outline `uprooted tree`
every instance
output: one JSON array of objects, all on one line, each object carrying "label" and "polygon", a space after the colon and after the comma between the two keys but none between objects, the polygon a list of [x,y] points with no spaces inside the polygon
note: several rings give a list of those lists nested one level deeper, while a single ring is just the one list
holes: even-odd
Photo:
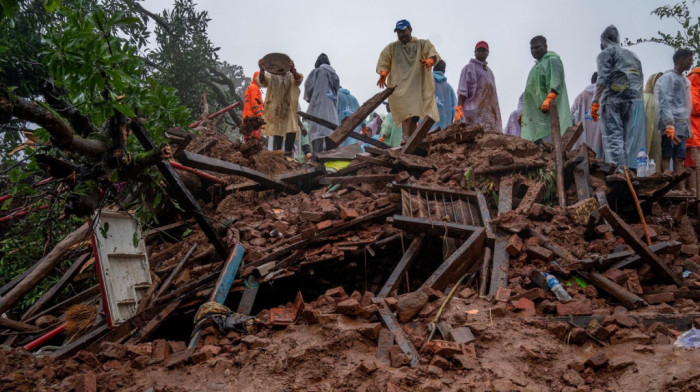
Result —
[{"label": "uprooted tree", "polygon": [[[179,66],[168,59],[162,46],[152,53],[158,67],[148,66],[151,61],[142,53],[150,33],[146,26],[147,17],[167,20],[171,27],[159,29],[155,35],[174,34],[178,21],[164,16],[181,11],[164,11],[162,15],[152,14],[134,0],[106,1],[1,1],[0,30],[6,38],[0,47],[0,147],[3,151],[0,169],[0,284],[4,284],[50,251],[52,247],[96,209],[112,203],[133,211],[146,227],[156,222],[159,209],[168,208],[176,210],[180,207],[170,198],[157,171],[151,169],[153,164],[170,156],[172,151],[163,138],[166,129],[187,124],[199,110],[199,102],[188,108],[167,76]],[[223,89],[210,95],[211,106],[222,107],[236,101],[234,74],[229,64],[219,62],[206,35],[206,13],[200,13],[198,31],[211,61],[202,65],[203,71],[192,75],[207,75],[214,87]],[[147,152],[129,132],[131,121],[143,125],[160,148]],[[52,281],[47,279],[26,296],[20,307],[28,307]],[[194,8],[192,1],[176,1],[175,8]],[[186,42],[176,41],[168,49],[174,51]],[[206,81],[198,94],[209,89]],[[186,28],[179,34],[189,34]]]}]

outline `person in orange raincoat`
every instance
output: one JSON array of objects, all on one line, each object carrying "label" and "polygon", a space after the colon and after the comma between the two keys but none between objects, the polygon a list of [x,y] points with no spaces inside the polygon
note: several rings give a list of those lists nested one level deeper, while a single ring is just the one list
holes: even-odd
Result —
[{"label": "person in orange raincoat", "polygon": [[692,98],[692,107],[690,115],[690,127],[693,134],[693,139],[688,139],[687,144],[687,152],[686,156],[691,159],[686,160],[685,166],[695,168],[696,174],[689,179],[690,189],[697,191],[697,187],[698,181],[697,177],[699,173],[695,164],[700,160],[700,67],[696,67],[689,72],[688,77],[690,84],[690,94]]},{"label": "person in orange raincoat", "polygon": [[[257,80],[259,72],[255,72],[251,83],[246,90],[244,97],[243,120],[247,117],[263,117],[263,101],[261,91]],[[261,128],[259,128],[252,132],[250,136],[259,139],[261,138]],[[248,140],[247,136],[244,140]]]}]

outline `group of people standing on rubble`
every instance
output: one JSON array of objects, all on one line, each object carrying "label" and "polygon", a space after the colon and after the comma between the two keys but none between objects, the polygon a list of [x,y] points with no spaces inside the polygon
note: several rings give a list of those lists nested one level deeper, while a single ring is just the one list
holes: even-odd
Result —
[{"label": "group of people standing on rubble", "polygon": [[[474,47],[474,56],[462,69],[456,94],[444,75],[446,65],[430,40],[413,37],[411,24],[406,20],[399,20],[394,29],[398,39],[385,47],[379,55],[376,71],[379,75],[378,86],[395,88],[388,100],[386,117],[375,113],[355,130],[395,147],[412,134],[423,117],[429,116],[436,121],[432,129],[443,129],[456,122],[482,126],[485,132],[501,132],[536,142],[551,141],[550,104],[556,102],[561,133],[574,123],[582,122],[584,131],[577,143],[588,145],[599,158],[621,167],[637,168],[637,155],[643,147],[660,165],[661,172],[672,168],[678,172],[700,160],[700,67],[691,70],[694,52],[679,48],[673,56],[674,67],[668,71],[655,73],[644,82],[641,62],[633,52],[621,47],[618,29],[611,25],[601,33],[601,51],[597,58],[597,69],[589,85],[569,104],[563,64],[556,52],[548,50],[546,38],[538,35],[530,40],[530,51],[536,62],[530,71],[516,110],[510,115],[503,129],[494,74],[488,66],[489,44],[481,40]],[[339,78],[326,55],[321,53],[305,81],[292,62],[288,73],[278,75],[267,72],[261,63],[245,96],[244,116],[261,116],[265,119],[264,134],[273,138],[273,148],[291,153],[298,133],[302,135],[301,146],[305,153],[325,151],[333,147],[328,138],[332,130],[312,121],[306,127],[296,114],[303,81],[304,99],[309,103],[307,113],[338,125],[360,107],[357,99],[341,87]],[[260,87],[268,88],[263,106],[260,96]]]}]

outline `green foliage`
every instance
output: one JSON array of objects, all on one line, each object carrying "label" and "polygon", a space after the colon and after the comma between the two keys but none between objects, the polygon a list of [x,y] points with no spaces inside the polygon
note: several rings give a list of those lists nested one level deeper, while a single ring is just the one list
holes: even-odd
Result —
[{"label": "green foliage", "polygon": [[[700,66],[700,16],[696,15],[694,16],[690,9],[688,1],[685,0],[673,5],[667,5],[661,6],[653,10],[651,14],[657,16],[660,20],[669,19],[674,19],[678,24],[680,29],[674,33],[666,33],[658,30],[657,36],[649,38],[639,38],[634,41],[626,39],[624,44],[631,45],[648,42],[658,43],[670,46],[677,49],[682,48],[686,48],[695,52],[694,58],[696,66]],[[699,0],[693,0],[689,3],[693,5],[700,2]],[[696,7],[692,10],[697,14],[699,7]]]},{"label": "green foliage", "polygon": [[165,25],[157,24],[155,30],[157,47],[147,58],[157,65],[158,72],[155,77],[164,84],[175,87],[182,102],[189,108],[198,112],[201,105],[201,94],[209,88],[207,83],[211,78],[209,70],[215,68],[218,59],[217,50],[208,38],[207,27],[210,20],[206,11],[199,12],[195,10],[195,3],[191,0],[175,0],[173,9],[163,11],[161,17]]}]

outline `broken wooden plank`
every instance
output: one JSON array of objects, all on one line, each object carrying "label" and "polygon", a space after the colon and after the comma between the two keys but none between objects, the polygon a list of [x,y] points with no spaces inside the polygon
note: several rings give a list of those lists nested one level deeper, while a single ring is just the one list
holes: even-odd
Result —
[{"label": "broken wooden plank", "polygon": [[275,179],[282,181],[293,184],[304,182],[325,174],[324,170],[314,167],[303,170],[285,173],[278,175]]},{"label": "broken wooden plank", "polygon": [[643,260],[654,270],[663,281],[671,282],[679,286],[682,286],[682,279],[674,274],[668,266],[664,264],[662,260],[643,242],[639,239],[625,222],[606,205],[600,208],[599,212],[604,219],[609,223],[617,234],[624,239],[627,244],[636,252],[640,255]]},{"label": "broken wooden plank", "polygon": [[408,191],[419,192],[428,194],[431,196],[453,196],[453,198],[468,199],[475,203],[477,199],[477,192],[467,191],[459,191],[447,188],[432,186],[428,186],[417,184],[410,184],[393,182],[388,186],[393,190],[399,190],[404,189]]},{"label": "broken wooden plank", "polygon": [[[204,214],[195,198],[185,186],[173,168],[167,161],[163,160],[155,164],[166,181],[170,186],[175,198],[178,202],[183,210],[192,215],[204,233],[215,248],[220,257],[226,257],[228,251],[228,247],[225,242],[214,228],[208,217]],[[149,133],[139,121],[131,121],[130,124],[132,131],[146,151],[150,151],[157,148]],[[189,154],[185,151],[183,155]],[[206,169],[201,167],[199,169]]]},{"label": "broken wooden plank", "polygon": [[340,145],[354,130],[358,126],[368,117],[370,113],[380,105],[387,98],[393,93],[394,88],[386,88],[386,89],[378,93],[367,101],[351,115],[344,120],[342,124],[335,129],[331,134],[329,138],[336,145]]},{"label": "broken wooden plank", "polygon": [[[355,132],[351,132],[348,137],[377,147],[381,149],[385,149],[390,148],[390,146],[380,141],[367,136],[361,133]],[[316,123],[332,130],[334,130],[339,127],[330,121],[325,120],[320,118],[298,110],[297,114],[301,117],[308,120]]]},{"label": "broken wooden plank", "polygon": [[338,177],[324,177],[319,180],[319,184],[325,185],[336,184],[340,184],[344,185],[351,184],[376,183],[386,183],[391,181],[397,176],[394,174],[373,174],[369,175],[361,175]]},{"label": "broken wooden plank", "polygon": [[27,319],[36,313],[60,292],[70,281],[79,270],[85,262],[89,259],[90,253],[86,253],[78,257],[63,275],[57,283],[56,283],[48,290],[22,315],[21,319],[25,320]]},{"label": "broken wooden plank", "polygon": [[486,236],[485,228],[476,228],[473,234],[446,260],[439,266],[423,284],[422,287],[429,287],[442,292],[449,284],[454,283],[469,270],[482,255]]},{"label": "broken wooden plank", "polygon": [[86,222],[59,242],[48,254],[41,259],[41,263],[34,269],[20,282],[8,292],[4,296],[0,297],[0,314],[4,313],[12,307],[30,291],[34,289],[38,283],[51,273],[58,264],[63,261],[65,254],[69,252],[75,244],[79,243],[85,240],[91,229],[90,223]]},{"label": "broken wooden plank", "polygon": [[545,167],[547,163],[543,160],[539,160],[534,162],[517,162],[513,164],[507,165],[492,165],[474,170],[474,174],[481,175],[497,175],[507,173],[519,172],[524,171],[528,171]]},{"label": "broken wooden plank", "polygon": [[235,184],[229,185],[225,188],[225,194],[229,194],[246,191],[253,190],[259,190],[261,187],[261,185],[253,181],[248,180],[242,183]]},{"label": "broken wooden plank", "polygon": [[[562,151],[565,153],[571,150],[580,137],[584,130],[582,122],[578,122],[567,129],[561,137]],[[551,104],[550,109],[551,111]]]},{"label": "broken wooden plank", "polygon": [[410,364],[412,367],[417,365],[419,360],[417,352],[411,341],[407,338],[385,301],[381,299],[379,306],[378,312],[383,325],[392,333],[396,342],[404,353],[411,357]]},{"label": "broken wooden plank", "polygon": [[[497,230],[496,232],[491,269],[491,278],[489,286],[489,295],[495,296],[498,290],[507,286],[509,266],[510,259],[506,249],[508,239],[501,230]],[[512,210],[512,200],[514,188],[514,178],[502,178],[499,185],[498,210],[498,215],[508,212]]]},{"label": "broken wooden plank", "polygon": [[362,162],[366,162],[370,163],[374,165],[392,168],[396,166],[389,160],[383,156],[379,158],[367,155],[359,154],[355,156],[355,160]]},{"label": "broken wooden plank", "polygon": [[484,247],[484,259],[480,273],[481,277],[479,289],[479,295],[481,298],[485,298],[488,292],[489,285],[490,279],[490,269],[492,261],[492,250],[488,247]]},{"label": "broken wooden plank", "polygon": [[291,193],[299,191],[295,186],[267,175],[261,172],[233,163],[185,151],[180,157],[183,162],[188,165],[195,168],[219,173],[239,176],[247,178],[252,180],[267,188],[273,189],[277,191]]},{"label": "broken wooden plank", "polygon": [[640,203],[642,207],[650,206],[656,201],[663,197],[667,193],[691,175],[694,171],[690,168],[685,168],[680,174],[675,176],[673,180],[669,181],[666,185],[657,190],[652,192],[651,195],[639,195],[640,199],[644,197],[644,201]]},{"label": "broken wooden plank", "polygon": [[245,280],[244,284],[245,288],[240,301],[236,312],[247,316],[251,314],[253,305],[259,288],[259,282],[258,277],[254,274],[250,274]]},{"label": "broken wooden plank", "polygon": [[197,243],[194,243],[193,245],[173,270],[162,284],[155,296],[155,299],[157,299],[163,295],[170,287],[171,284],[174,279],[180,272],[189,258],[197,247]]},{"label": "broken wooden plank", "polygon": [[372,212],[317,233],[313,237],[302,239],[298,235],[299,240],[275,251],[249,264],[251,266],[259,266],[273,260],[275,260],[290,253],[295,250],[303,248],[314,242],[321,241],[330,236],[354,226],[360,224],[364,223],[391,213],[398,209],[399,205],[391,205]]},{"label": "broken wooden plank", "polygon": [[487,235],[493,235],[493,226],[492,226],[490,214],[486,200],[483,194],[480,190],[475,191],[481,217],[482,224],[487,231]]},{"label": "broken wooden plank", "polygon": [[137,344],[147,340],[164,321],[177,309],[181,302],[181,300],[177,299],[169,304],[154,317],[150,319],[147,323],[137,330],[136,333],[132,334],[126,344]]},{"label": "broken wooden plank", "polygon": [[435,122],[435,120],[428,116],[425,116],[420,127],[414,131],[412,135],[408,139],[404,145],[401,152],[405,154],[413,154],[423,140],[427,135],[431,128]]},{"label": "broken wooden plank", "polygon": [[[642,260],[641,256],[633,252],[627,251],[610,254],[602,260],[601,267],[606,268],[610,268],[621,269],[628,268],[641,261]],[[675,241],[668,241],[655,244],[649,247],[651,251],[657,254],[660,253],[675,253],[680,250],[682,243]]]},{"label": "broken wooden plank", "polygon": [[531,208],[533,204],[541,202],[543,198],[545,190],[545,184],[542,182],[536,181],[529,181],[525,184],[527,187],[527,191],[518,205],[515,211],[519,213],[528,213]]},{"label": "broken wooden plank", "polygon": [[377,296],[380,298],[388,297],[398,286],[405,271],[407,270],[417,257],[422,247],[424,240],[424,235],[417,235],[412,241],[408,249],[406,250],[384,285]]},{"label": "broken wooden plank", "polygon": [[593,271],[589,273],[579,272],[582,276],[596,286],[614,297],[624,304],[626,308],[634,309],[645,304],[644,300],[596,271]]},{"label": "broken wooden plank", "polygon": [[100,287],[99,284],[91,287],[59,303],[37,313],[21,321],[28,323],[32,323],[42,316],[47,314],[51,314],[60,311],[62,311],[77,303],[82,303],[98,297],[100,294]]},{"label": "broken wooden plank", "polygon": [[576,183],[577,197],[578,201],[582,201],[591,197],[590,186],[590,181],[589,164],[587,146],[584,143],[579,150],[578,156],[582,158],[582,161],[573,170],[575,185]]},{"label": "broken wooden plank", "polygon": [[450,222],[420,218],[416,218],[403,215],[396,215],[387,219],[387,223],[401,230],[417,234],[425,233],[426,235],[443,237],[444,236],[465,239],[469,237],[475,232],[480,229],[479,227]]},{"label": "broken wooden plank", "polygon": [[566,195],[564,187],[563,169],[563,154],[559,118],[557,106],[555,101],[551,101],[550,104],[549,111],[551,123],[551,130],[552,142],[554,146],[553,152],[556,164],[556,185],[559,202],[559,206],[563,208],[566,207]]},{"label": "broken wooden plank", "polygon": [[37,332],[41,330],[40,328],[34,325],[28,324],[23,322],[17,321],[7,318],[0,317],[0,328],[5,328],[17,331],[24,332]]}]

